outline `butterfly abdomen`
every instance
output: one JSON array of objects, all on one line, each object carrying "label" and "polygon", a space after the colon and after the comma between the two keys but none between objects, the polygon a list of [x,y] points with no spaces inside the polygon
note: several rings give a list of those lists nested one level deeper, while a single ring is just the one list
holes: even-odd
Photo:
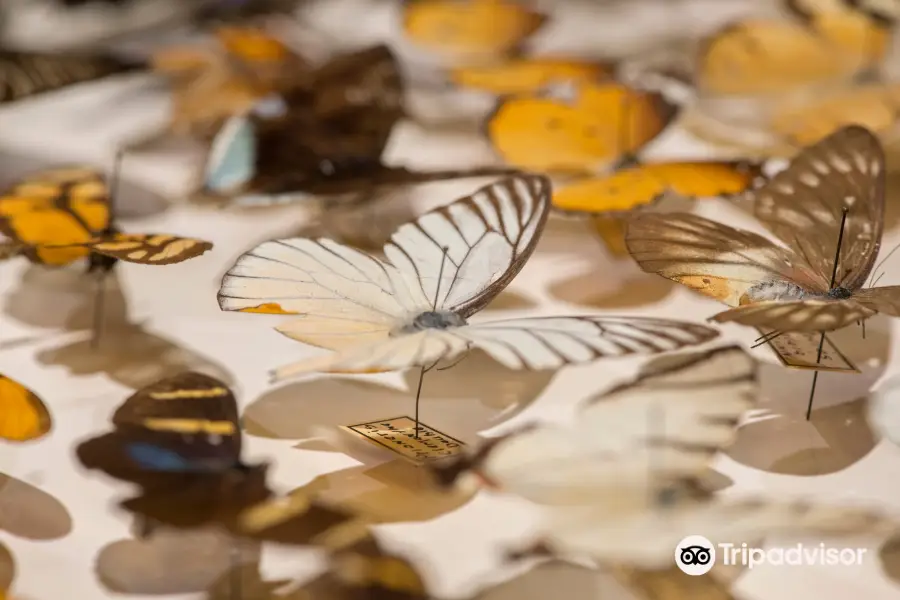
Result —
[{"label": "butterfly abdomen", "polygon": [[793,283],[785,281],[764,281],[753,286],[747,290],[741,303],[767,301],[794,301],[812,299],[821,299],[827,296],[823,294],[807,290]]}]

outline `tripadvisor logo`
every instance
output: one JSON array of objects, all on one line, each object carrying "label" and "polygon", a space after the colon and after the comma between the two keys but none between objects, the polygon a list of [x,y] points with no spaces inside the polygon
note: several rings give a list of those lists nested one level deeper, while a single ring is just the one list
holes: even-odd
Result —
[{"label": "tripadvisor logo", "polygon": [[696,576],[708,573],[718,561],[725,565],[741,565],[751,569],[758,565],[787,566],[814,565],[829,566],[850,566],[862,564],[867,548],[845,548],[829,547],[822,543],[810,546],[799,543],[793,546],[772,548],[767,549],[751,547],[746,544],[721,543],[716,545],[703,536],[693,535],[685,538],[676,546],[674,558],[679,569],[688,575]]}]

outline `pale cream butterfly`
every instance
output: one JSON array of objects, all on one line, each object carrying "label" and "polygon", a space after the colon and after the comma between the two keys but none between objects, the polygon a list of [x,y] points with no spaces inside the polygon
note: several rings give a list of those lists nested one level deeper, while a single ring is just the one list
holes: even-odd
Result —
[{"label": "pale cream butterfly", "polygon": [[866,510],[764,500],[718,500],[699,482],[719,450],[732,444],[741,415],[758,402],[757,362],[741,347],[729,346],[705,353],[676,356],[666,365],[649,367],[634,380],[588,400],[572,425],[536,425],[490,441],[468,458],[434,470],[439,478],[462,485],[477,481],[502,492],[515,494],[543,505],[539,550],[559,556],[585,555],[604,563],[647,569],[670,568],[678,542],[691,535],[702,535],[714,541],[750,543],[770,535],[812,532],[825,535],[876,533],[897,528],[897,522]]},{"label": "pale cream butterfly", "polygon": [[604,357],[657,353],[703,343],[719,335],[717,331],[704,325],[657,318],[608,316],[570,316],[532,317],[477,323],[467,321],[510,284],[534,250],[550,210],[551,185],[546,176],[519,174],[487,186],[400,227],[384,247],[385,261],[327,239],[295,238],[265,242],[240,257],[224,278],[218,297],[222,310],[303,315],[276,328],[292,339],[336,352],[276,369],[273,374],[275,381],[313,371],[356,373],[389,371],[417,366],[425,368],[459,356],[477,346],[505,366],[515,369],[551,369]]}]

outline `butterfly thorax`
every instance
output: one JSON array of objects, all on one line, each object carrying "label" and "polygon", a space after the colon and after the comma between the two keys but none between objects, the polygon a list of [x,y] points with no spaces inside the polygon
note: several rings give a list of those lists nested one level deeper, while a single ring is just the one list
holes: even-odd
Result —
[{"label": "butterfly thorax", "polygon": [[458,314],[451,311],[434,310],[424,312],[419,314],[410,322],[395,330],[395,335],[410,334],[429,329],[438,329],[443,330],[451,328],[463,326],[467,324],[466,320]]},{"label": "butterfly thorax", "polygon": [[836,300],[843,300],[851,298],[853,294],[852,290],[842,287],[835,287],[830,290],[826,295],[830,298]]}]

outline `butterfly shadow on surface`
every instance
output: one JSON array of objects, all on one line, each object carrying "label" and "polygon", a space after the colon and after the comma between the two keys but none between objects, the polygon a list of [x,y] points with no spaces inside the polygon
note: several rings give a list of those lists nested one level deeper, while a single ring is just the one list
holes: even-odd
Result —
[{"label": "butterfly shadow on surface", "polygon": [[[214,527],[180,530],[164,527],[154,527],[150,535],[142,539],[124,539],[107,544],[97,555],[95,570],[99,580],[107,590],[123,594],[160,595],[196,593],[207,591],[234,568],[241,568],[249,572],[244,584],[249,586],[252,581],[251,573],[258,570],[260,555],[260,544],[246,540],[237,541],[225,532]],[[243,598],[256,597],[237,595]]]},{"label": "butterfly shadow on surface", "polygon": [[15,577],[16,568],[14,558],[4,544],[0,543],[0,596],[10,588]]},{"label": "butterfly shadow on surface", "polygon": [[[419,369],[411,369],[403,374],[406,390],[394,388],[372,380],[339,376],[309,380],[283,386],[265,394],[248,406],[243,415],[245,429],[248,434],[271,438],[299,440],[316,436],[316,426],[333,426],[352,425],[395,416],[413,416]],[[453,367],[443,370],[435,369],[425,374],[422,391],[420,415],[422,422],[467,443],[474,441],[478,433],[502,412],[505,419],[520,411],[537,399],[554,377],[553,373],[538,371],[511,371],[501,366],[481,351],[474,350]]]},{"label": "butterfly shadow on surface", "polygon": [[896,585],[900,585],[900,533],[887,539],[880,548],[878,556],[882,572],[889,579]]},{"label": "butterfly shadow on surface", "polygon": [[770,364],[762,368],[761,377],[764,393],[764,413],[741,427],[737,441],[727,452],[732,459],[751,467],[778,474],[805,476],[823,475],[843,470],[865,457],[877,445],[878,437],[869,426],[866,416],[868,411],[868,390],[884,371],[890,347],[890,323],[887,317],[877,316],[866,321],[866,338],[862,339],[859,327],[852,326],[828,335],[840,351],[854,362],[862,373],[840,373],[820,372],[813,409],[809,422],[805,417],[813,371],[787,368]]},{"label": "butterfly shadow on surface", "polygon": [[70,514],[61,502],[51,495],[28,483],[4,474],[0,474],[0,530],[25,539],[42,541],[63,538],[71,532],[73,523]]},{"label": "butterfly shadow on surface", "polygon": [[[128,315],[128,307],[117,277],[114,272],[105,278],[103,322],[99,348],[93,349],[90,338],[77,340],[58,347],[41,350],[36,359],[45,366],[65,366],[74,376],[102,373],[125,386],[137,389],[171,375],[190,370],[204,372],[231,384],[230,376],[224,368],[201,356],[147,330],[140,324],[131,322]],[[51,270],[30,266],[25,272],[21,283],[6,298],[6,312],[12,317],[33,326],[86,333],[92,328],[97,279],[71,269]]]}]

